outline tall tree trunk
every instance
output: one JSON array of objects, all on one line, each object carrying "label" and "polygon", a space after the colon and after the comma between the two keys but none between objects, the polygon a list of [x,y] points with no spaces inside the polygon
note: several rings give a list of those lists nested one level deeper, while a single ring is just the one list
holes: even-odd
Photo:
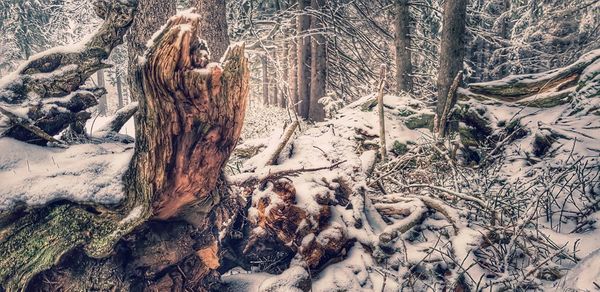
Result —
[{"label": "tall tree trunk", "polygon": [[226,51],[230,43],[228,33],[228,28],[226,14],[226,0],[194,0],[195,2],[196,12],[201,16],[201,20],[198,31],[198,35],[207,42],[207,44],[210,50],[210,59],[213,61],[219,61]]},{"label": "tall tree trunk", "polygon": [[[312,16],[312,30],[316,32],[321,31],[312,37],[311,48],[311,87],[310,96],[309,119],[313,121],[324,121],[325,115],[323,105],[318,102],[320,98],[324,97],[326,93],[327,75],[327,64],[328,60],[327,55],[327,40],[322,31],[324,27],[319,16]],[[325,5],[325,0],[312,0],[311,6],[314,11],[324,11]]]},{"label": "tall tree trunk", "polygon": [[[454,80],[463,67],[463,62],[465,53],[466,15],[467,0],[457,0],[453,1],[446,1],[444,9],[442,34],[441,38],[440,59],[437,82],[438,96],[436,112],[438,117],[437,124],[442,125],[441,117],[446,107],[452,108],[453,104],[451,104],[453,99],[449,94],[450,88]],[[446,130],[439,128],[442,133]]]},{"label": "tall tree trunk", "polygon": [[116,85],[118,101],[118,109],[119,109],[123,108],[124,104],[122,86],[121,75],[119,71],[115,70]]},{"label": "tall tree trunk", "polygon": [[309,117],[310,104],[311,72],[311,36],[306,35],[308,30],[310,27],[310,17],[305,10],[311,6],[311,0],[298,0],[299,13],[297,18],[298,52],[297,60],[298,72],[298,98],[300,102],[298,106],[298,112],[301,117],[308,119]]},{"label": "tall tree trunk", "polygon": [[[280,106],[279,105],[279,88],[277,83],[273,82],[272,86],[272,90],[271,104],[276,107]],[[273,78],[274,80],[276,79],[274,78]]]},{"label": "tall tree trunk", "polygon": [[[297,106],[294,106],[299,102],[298,89],[298,45],[299,38],[294,38],[289,42],[288,61],[289,73],[288,82],[289,86],[288,91],[288,108],[293,108],[294,111],[297,111]],[[296,18],[291,19],[291,25],[296,31]]]},{"label": "tall tree trunk", "polygon": [[[108,104],[107,99],[107,94],[102,94],[99,98],[98,110],[100,115],[105,116],[107,115]],[[105,83],[104,69],[101,69],[96,72],[97,80],[97,86],[101,88],[105,88],[106,84]]]},{"label": "tall tree trunk", "polygon": [[136,71],[136,67],[142,58],[146,49],[146,45],[154,33],[172,16],[176,13],[176,0],[139,0],[138,9],[135,16],[134,21],[127,34],[126,38],[128,53],[128,75],[127,79],[130,90],[130,97],[133,102],[141,99],[140,90],[139,76],[132,75]]},{"label": "tall tree trunk", "polygon": [[269,104],[269,83],[268,64],[266,55],[262,55],[261,57],[262,75],[262,87],[263,105],[268,106]]},{"label": "tall tree trunk", "polygon": [[282,85],[280,95],[278,102],[279,107],[286,109],[290,83],[288,83],[290,79],[289,57],[289,53],[290,41],[286,41],[281,52],[280,58],[283,69],[282,68],[283,73],[282,80],[287,80],[286,84]]},{"label": "tall tree trunk", "polygon": [[412,89],[412,79],[410,75],[412,72],[412,55],[410,49],[411,42],[410,31],[410,17],[408,0],[395,0],[395,4],[396,16],[394,25],[395,27],[395,34],[394,39],[396,56],[395,56],[397,91],[399,92],[403,91],[410,92]]}]

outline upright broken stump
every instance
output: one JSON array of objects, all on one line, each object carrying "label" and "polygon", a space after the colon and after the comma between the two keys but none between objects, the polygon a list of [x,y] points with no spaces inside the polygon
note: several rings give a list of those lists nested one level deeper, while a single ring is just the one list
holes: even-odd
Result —
[{"label": "upright broken stump", "polygon": [[[145,195],[152,203],[153,215],[159,219],[168,219],[178,214],[184,206],[200,201],[213,200],[208,195],[215,187],[222,168],[239,139],[246,107],[249,71],[243,45],[232,46],[227,53],[223,67],[215,63],[208,64],[208,49],[195,35],[199,20],[194,14],[173,17],[154,41],[154,46],[147,52],[146,63],[139,68],[137,73],[142,79],[143,98],[140,102],[136,120],[136,152],[125,183],[136,186],[131,192]],[[212,206],[210,202],[205,202],[207,211]]]},{"label": "upright broken stump", "polygon": [[197,15],[188,13],[171,18],[154,39],[137,71],[138,80],[144,92],[136,116],[136,150],[124,179],[126,198],[119,206],[108,207],[93,203],[85,204],[62,201],[43,206],[19,208],[18,213],[10,211],[0,212],[0,290],[69,290],[84,291],[92,289],[109,290],[188,290],[199,291],[206,290],[218,274],[220,255],[217,234],[239,207],[236,198],[228,196],[228,187],[222,178],[221,170],[240,136],[247,101],[249,72],[243,44],[231,46],[222,64],[208,64],[207,48],[195,35],[200,20]]}]

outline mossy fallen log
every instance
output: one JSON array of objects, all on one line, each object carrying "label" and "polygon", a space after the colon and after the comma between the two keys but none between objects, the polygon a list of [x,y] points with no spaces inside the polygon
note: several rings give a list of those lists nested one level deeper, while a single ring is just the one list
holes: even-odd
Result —
[{"label": "mossy fallen log", "polygon": [[504,102],[510,102],[525,106],[544,108],[552,107],[570,102],[574,94],[579,88],[584,71],[590,67],[600,62],[600,50],[594,50],[584,55],[576,62],[566,67],[535,74],[515,75],[508,76],[499,80],[488,82],[468,84],[466,88],[462,88],[457,91],[460,99],[496,100]]}]

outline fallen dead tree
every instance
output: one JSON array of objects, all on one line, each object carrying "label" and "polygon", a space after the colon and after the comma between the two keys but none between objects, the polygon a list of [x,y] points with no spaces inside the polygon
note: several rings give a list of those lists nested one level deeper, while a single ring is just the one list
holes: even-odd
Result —
[{"label": "fallen dead tree", "polygon": [[519,75],[512,75],[500,80],[489,82],[468,84],[467,88],[462,88],[458,90],[459,98],[473,98],[481,100],[498,100],[506,102],[512,102],[525,106],[546,108],[570,102],[572,95],[578,88],[581,84],[582,73],[588,68],[596,64],[600,57],[600,50],[595,50],[584,55],[576,62],[569,66],[537,74]]},{"label": "fallen dead tree", "polygon": [[114,48],[122,43],[123,37],[131,23],[135,9],[135,1],[125,1],[121,4],[110,1],[96,1],[95,6],[96,14],[105,21],[98,31],[88,41],[69,47],[57,48],[35,55],[15,71],[0,81],[0,110],[8,121],[0,122],[0,136],[10,137],[30,143],[44,145],[48,142],[60,142],[51,137],[60,133],[68,127],[79,134],[83,133],[83,125],[92,116],[85,110],[98,104],[97,99],[106,92],[103,88],[88,88],[82,87],[88,78],[97,71],[111,66],[102,62],[107,59]]}]

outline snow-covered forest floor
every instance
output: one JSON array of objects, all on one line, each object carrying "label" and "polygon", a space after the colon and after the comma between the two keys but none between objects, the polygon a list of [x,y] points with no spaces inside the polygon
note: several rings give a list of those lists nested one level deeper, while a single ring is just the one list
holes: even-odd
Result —
[{"label": "snow-covered forest floor", "polygon": [[[596,115],[577,119],[576,123],[563,122],[564,126],[555,123],[571,105],[542,110],[503,104],[479,106],[496,125],[506,125],[518,120],[524,131],[499,151],[492,160],[478,167],[465,166],[449,157],[454,151],[451,146],[434,143],[429,130],[421,128],[409,129],[405,124],[412,116],[402,117],[409,110],[415,116],[428,113],[422,103],[409,97],[386,95],[385,100],[388,148],[392,154],[387,162],[377,161],[378,128],[376,112],[372,108],[374,97],[369,96],[347,106],[334,119],[315,125],[296,137],[279,158],[278,165],[264,168],[263,173],[276,172],[280,169],[319,168],[342,162],[338,167],[288,177],[296,188],[295,205],[317,221],[322,205],[331,205],[330,218],[324,227],[314,222],[300,224],[288,244],[301,243],[291,265],[305,266],[315,245],[342,245],[346,256],[338,258],[310,279],[313,291],[396,291],[400,289],[433,290],[455,287],[486,289],[495,287],[568,288],[595,290],[600,274],[589,267],[600,263],[594,252],[600,248],[597,231],[600,173],[598,158],[599,123]],[[299,285],[299,280],[308,277],[305,269],[289,269],[281,276],[270,278],[265,274],[256,275],[238,271],[224,277],[224,281],[232,286],[231,291],[239,291],[240,286],[268,288]],[[561,127],[574,135],[560,137],[543,158],[535,157],[535,132],[546,127]],[[251,199],[256,212],[261,212],[261,200],[267,199],[266,212],[285,203],[272,191],[273,185],[268,183],[263,189],[256,190]],[[262,229],[272,227],[258,222],[256,233],[270,232]],[[498,126],[492,131],[497,135],[511,135]],[[245,163],[251,165],[262,158],[258,155]],[[345,198],[340,189],[349,189]],[[263,259],[274,263],[279,259]]]},{"label": "snow-covered forest floor", "polygon": [[[384,97],[387,148],[389,157],[382,161],[378,154],[379,130],[375,95],[366,96],[346,106],[324,123],[297,125],[295,117],[283,109],[252,106],[248,110],[241,140],[228,164],[227,173],[235,194],[242,196],[250,204],[246,215],[249,226],[230,225],[229,233],[250,232],[250,240],[243,242],[227,241],[229,248],[252,258],[250,272],[236,266],[222,277],[227,290],[291,291],[311,287],[313,291],[375,291],[469,289],[600,289],[600,232],[598,226],[600,219],[600,120],[598,116],[598,60],[584,75],[570,102],[547,108],[534,108],[506,102],[460,101],[456,110],[468,118],[455,125],[459,133],[442,140],[435,138],[430,128],[433,112],[426,103],[408,95]],[[97,141],[63,149],[30,145],[8,138],[0,138],[0,153],[0,209],[6,209],[21,205],[38,205],[60,199],[114,203],[122,198],[120,177],[125,170],[133,152],[133,144]],[[241,184],[252,178],[258,182],[255,189]],[[132,135],[131,121],[120,133]],[[101,128],[106,119],[95,119],[94,127]],[[285,134],[293,130],[292,138]]]},{"label": "snow-covered forest floor", "polygon": [[[248,109],[241,139],[225,170],[233,193],[247,202],[246,220],[232,220],[220,236],[224,245],[233,252],[252,259],[249,267],[234,267],[221,278],[227,290],[290,291],[294,289],[320,291],[472,290],[519,289],[600,289],[600,241],[600,162],[600,128],[598,92],[600,58],[581,74],[579,86],[568,92],[568,102],[543,108],[508,102],[470,99],[459,101],[455,110],[454,133],[445,139],[439,139],[431,132],[433,112],[428,104],[409,94],[383,97],[388,158],[382,159],[379,153],[379,123],[376,95],[366,96],[345,106],[326,121],[314,124],[298,123],[295,115],[284,109],[252,105]],[[36,146],[8,138],[0,138],[0,211],[26,205],[33,206],[64,199],[82,202],[116,203],[123,198],[121,178],[133,153],[133,144],[92,139],[66,148]],[[111,117],[101,117],[88,121],[87,129],[91,138]],[[120,133],[134,135],[133,124],[130,120]],[[234,234],[248,234],[248,241],[235,240]],[[520,78],[544,78],[543,73]],[[594,50],[587,58],[599,55]]]},{"label": "snow-covered forest floor", "polygon": [[[278,249],[268,257],[257,258],[255,269],[264,273],[249,273],[236,269],[223,278],[233,292],[252,287],[265,292],[311,287],[313,291],[415,291],[524,289],[551,290],[577,289],[592,291],[600,289],[600,264],[598,223],[600,219],[600,120],[598,116],[598,67],[600,63],[597,59],[583,74],[577,89],[570,93],[568,103],[547,108],[529,107],[506,102],[466,100],[460,101],[455,112],[462,112],[457,134],[443,140],[436,139],[430,130],[433,113],[425,103],[408,95],[384,97],[388,160],[378,159],[379,131],[375,95],[367,96],[346,106],[330,120],[306,127],[292,138],[273,165],[265,164],[283,131],[279,130],[261,143],[242,144],[237,148],[247,150],[248,146],[266,148],[244,163],[242,170],[264,177],[286,170],[320,169],[316,171],[299,171],[293,175],[267,181],[248,198],[252,204],[247,216],[255,228],[251,231],[258,239],[276,235],[292,252],[291,266],[301,266],[305,269],[289,268],[278,276],[270,276],[263,271],[279,273],[285,270],[286,254]],[[293,212],[302,214],[303,221],[278,223],[274,213],[290,219]],[[285,197],[281,191],[282,180],[290,180],[295,197]],[[328,260],[327,264],[313,260],[319,256]],[[290,202],[298,211],[290,210]]]}]

